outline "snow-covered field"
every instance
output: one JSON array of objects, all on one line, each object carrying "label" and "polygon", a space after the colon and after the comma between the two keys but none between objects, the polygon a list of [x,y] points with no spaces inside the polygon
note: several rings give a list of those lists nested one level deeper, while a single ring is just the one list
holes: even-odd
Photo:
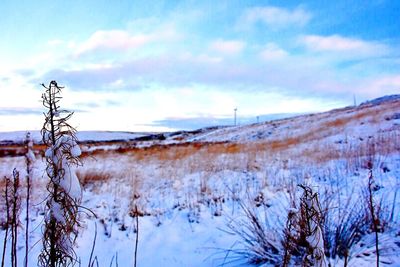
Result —
[{"label": "snow-covered field", "polygon": [[[77,241],[76,252],[83,266],[87,266],[95,238],[93,257],[97,259],[100,266],[133,266],[136,235],[136,210],[139,214],[137,266],[229,266],[253,266],[241,251],[248,248],[239,235],[234,234],[230,225],[248,231],[248,218],[243,207],[250,207],[263,223],[265,232],[279,249],[289,210],[298,210],[301,189],[296,184],[308,183],[318,193],[322,209],[325,215],[324,231],[331,232],[342,222],[368,209],[365,196],[369,174],[373,175],[376,184],[374,199],[378,206],[382,229],[379,235],[382,265],[400,266],[400,227],[400,195],[400,97],[382,99],[356,107],[256,124],[163,135],[163,138],[151,138],[147,140],[133,140],[146,134],[128,133],[88,133],[78,134],[78,139],[87,143],[81,144],[83,165],[76,170],[84,189],[82,205],[90,209],[96,216],[89,212],[82,212],[83,223]],[[42,147],[37,146],[35,152],[33,196],[31,214],[29,266],[36,266],[38,254],[41,248],[41,239],[46,178]],[[349,250],[348,266],[375,266],[375,237],[368,224],[363,234],[356,238]],[[25,174],[25,162],[23,156],[0,156],[0,176],[11,176],[13,168],[19,169],[23,178]],[[23,140],[24,133],[0,133],[0,144],[6,140],[18,143]],[[25,213],[22,209],[19,251],[19,262],[22,266],[24,255],[24,245],[23,234]],[[344,257],[332,256],[325,260],[333,266],[344,266]],[[5,231],[0,231],[1,251]],[[328,239],[325,244],[335,245],[335,239]],[[41,139],[37,132],[33,134],[36,142]],[[92,142],[91,141],[114,141],[114,143]],[[4,212],[4,201],[0,209]],[[275,255],[281,257],[282,250]],[[333,236],[326,234],[326,239]]]},{"label": "snow-covered field", "polygon": [[[116,141],[121,140],[125,141],[132,140],[139,137],[145,136],[147,133],[118,132],[99,131],[82,131],[77,133],[77,139],[83,142],[91,141],[95,142],[104,141]],[[24,141],[26,136],[26,131],[15,131],[13,132],[0,132],[0,143],[8,143],[13,142],[20,143]],[[36,143],[40,142],[42,139],[41,133],[38,131],[30,131],[32,140]]]}]

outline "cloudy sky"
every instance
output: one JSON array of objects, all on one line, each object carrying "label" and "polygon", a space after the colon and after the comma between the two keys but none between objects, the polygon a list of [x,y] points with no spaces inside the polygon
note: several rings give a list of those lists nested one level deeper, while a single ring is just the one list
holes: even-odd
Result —
[{"label": "cloudy sky", "polygon": [[142,1],[127,0],[109,1],[96,0],[74,1],[40,0],[22,1],[2,0],[0,4],[0,131],[40,129],[43,122],[40,83],[48,84],[52,79],[64,86],[62,107],[75,111],[73,124],[80,130],[160,131],[201,126],[205,123],[230,123],[234,108],[238,108],[239,121],[245,121],[260,115],[283,113],[303,113],[327,110],[352,104],[354,95],[358,102],[389,94],[400,93],[400,1],[349,1],[345,0],[329,1]]}]

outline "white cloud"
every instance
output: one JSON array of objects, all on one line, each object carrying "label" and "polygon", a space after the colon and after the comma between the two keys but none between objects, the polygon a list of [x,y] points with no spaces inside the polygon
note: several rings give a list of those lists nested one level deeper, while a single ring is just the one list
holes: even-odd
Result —
[{"label": "white cloud", "polygon": [[126,50],[132,48],[137,48],[153,40],[154,36],[142,34],[132,35],[126,31],[120,30],[112,30],[110,31],[97,31],[91,35],[89,39],[84,42],[79,46],[77,51],[77,55],[80,55],[89,52],[102,49],[119,50]]},{"label": "white cloud", "polygon": [[139,48],[151,43],[179,40],[182,36],[176,32],[173,26],[169,25],[164,25],[152,32],[146,33],[133,33],[126,30],[100,30],[95,32],[85,41],[79,44],[70,45],[70,47],[76,49],[75,55],[79,56],[88,53],[103,50],[126,51],[126,50]]},{"label": "white cloud", "polygon": [[256,7],[247,9],[244,14],[240,20],[240,22],[244,26],[250,26],[256,23],[260,22],[274,29],[278,29],[287,27],[292,26],[304,26],[309,22],[311,18],[311,14],[307,11],[299,7],[292,10],[271,6],[266,6],[262,7]]},{"label": "white cloud", "polygon": [[3,81],[0,81],[1,94],[0,103],[0,108],[9,108],[14,107],[35,109],[41,107],[41,103],[40,99],[41,93],[36,90],[42,88],[38,83],[36,88],[34,89],[31,88],[31,83],[30,85],[22,75],[12,74],[7,74],[7,79]]},{"label": "white cloud", "polygon": [[260,55],[264,60],[269,61],[275,61],[283,59],[287,57],[288,56],[288,52],[281,48],[277,45],[274,43],[268,43],[265,48],[261,51]]},{"label": "white cloud", "polygon": [[358,91],[363,94],[368,96],[375,97],[391,94],[398,94],[400,91],[400,75],[386,75],[388,76],[378,77],[378,78],[367,81],[363,81],[362,86],[359,87]]},{"label": "white cloud", "polygon": [[354,38],[350,38],[337,35],[326,36],[312,35],[307,35],[300,38],[300,42],[310,51],[323,52],[352,53],[354,56],[363,56],[380,55],[384,54],[388,52],[388,48],[384,45],[376,42],[370,42]]},{"label": "white cloud", "polygon": [[224,40],[220,39],[215,41],[210,44],[210,49],[213,51],[226,55],[236,55],[242,52],[245,47],[246,44],[244,42],[235,40]]}]

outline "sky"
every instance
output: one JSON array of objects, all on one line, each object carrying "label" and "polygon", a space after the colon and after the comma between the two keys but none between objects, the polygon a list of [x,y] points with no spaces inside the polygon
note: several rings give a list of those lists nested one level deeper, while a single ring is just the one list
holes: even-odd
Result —
[{"label": "sky", "polygon": [[296,114],[324,111],[353,104],[355,98],[357,103],[385,95],[400,93],[400,1],[346,1],[176,1],[96,0],[74,1],[40,0],[23,1],[1,0],[0,6],[0,131],[39,130],[44,122],[41,95],[45,89],[40,84],[49,84],[52,79],[63,87],[61,107],[75,112],[71,124],[80,130],[145,131],[167,131],[198,128],[207,125],[233,123],[234,110],[236,107],[238,124],[255,122],[257,117],[265,118],[269,114]]}]

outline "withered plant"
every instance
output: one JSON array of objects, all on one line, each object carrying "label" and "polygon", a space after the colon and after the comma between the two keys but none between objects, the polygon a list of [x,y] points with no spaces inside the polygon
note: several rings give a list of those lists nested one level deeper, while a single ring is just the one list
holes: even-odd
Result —
[{"label": "withered plant", "polygon": [[19,221],[19,217],[21,205],[20,186],[19,172],[15,169],[13,171],[13,181],[9,197],[11,200],[11,207],[12,211],[11,216],[11,236],[12,248],[11,246],[12,267],[17,267],[17,251],[18,227],[20,223]]},{"label": "withered plant", "polygon": [[30,134],[31,133],[27,132],[25,142],[25,147],[26,151],[25,155],[26,169],[26,214],[25,237],[25,257],[24,266],[27,267],[28,265],[28,261],[29,241],[29,210],[30,206],[31,186],[31,181],[32,171],[33,165],[35,158],[33,151],[33,143],[31,139]]},{"label": "withered plant", "polygon": [[6,219],[4,223],[4,228],[5,232],[4,236],[3,247],[2,256],[1,267],[4,267],[5,261],[7,242],[9,234],[9,230],[11,223],[11,207],[10,200],[9,195],[10,197],[10,191],[12,186],[12,182],[10,178],[5,176],[4,178],[5,184],[5,188],[3,192],[2,193],[2,198],[4,199],[6,212]]},{"label": "withered plant", "polygon": [[375,239],[376,261],[376,266],[379,267],[379,259],[380,255],[379,250],[379,237],[378,233],[380,230],[380,221],[378,216],[377,215],[377,206],[374,200],[373,193],[375,185],[376,187],[375,181],[373,175],[373,165],[372,161],[368,161],[367,165],[368,171],[368,208],[370,213],[372,224],[373,231],[375,234]]},{"label": "withered plant", "polygon": [[284,251],[283,253],[282,266],[289,266],[292,257],[292,253],[296,250],[297,246],[295,236],[293,233],[295,226],[294,224],[296,220],[296,210],[293,208],[288,211],[288,216],[285,227],[283,231],[284,238],[283,238],[282,242],[282,246]]},{"label": "withered plant", "polygon": [[134,267],[138,266],[137,265],[137,255],[138,251],[139,233],[139,212],[137,206],[135,205],[134,215],[135,221],[135,241],[134,258]]},{"label": "withered plant", "polygon": [[[284,250],[282,246],[284,237],[279,231],[279,226],[274,224],[281,222],[274,222],[270,221],[270,215],[265,206],[260,207],[256,207],[253,201],[246,203],[239,201],[240,208],[244,215],[239,218],[235,218],[231,219],[227,226],[228,227],[227,232],[238,237],[240,241],[236,244],[240,244],[243,248],[232,248],[224,252],[226,253],[223,265],[227,264],[238,263],[243,260],[245,260],[252,265],[259,266],[266,264],[274,266],[282,266],[283,250]],[[263,209],[264,213],[261,215],[258,209]]]},{"label": "withered plant", "polygon": [[367,204],[371,219],[371,226],[372,230],[375,234],[375,242],[376,262],[376,266],[379,267],[380,256],[379,245],[379,237],[378,232],[380,232],[381,224],[380,219],[377,213],[379,209],[379,205],[375,202],[374,197],[374,191],[379,190],[379,186],[376,183],[373,173],[374,166],[377,162],[378,155],[376,149],[377,146],[374,139],[367,141],[367,161],[365,166],[368,171],[368,183],[366,192],[367,198]]},{"label": "withered plant", "polygon": [[42,96],[43,104],[47,111],[45,114],[45,122],[41,131],[43,143],[48,147],[45,153],[46,163],[46,172],[49,179],[47,186],[48,195],[46,201],[44,225],[42,243],[43,241],[43,247],[38,259],[38,265],[54,267],[59,266],[74,266],[77,261],[74,246],[78,232],[79,221],[78,220],[78,210],[81,197],[81,189],[79,181],[73,169],[74,166],[80,165],[79,157],[81,153],[79,146],[77,145],[76,130],[67,123],[73,113],[65,110],[61,110],[59,104],[61,98],[60,94],[63,87],[58,86],[55,81],[51,81],[49,86],[41,85],[45,88],[45,92]]},{"label": "withered plant", "polygon": [[5,201],[6,211],[6,221],[4,226],[5,230],[5,234],[3,244],[2,259],[1,266],[4,267],[5,265],[5,258],[7,250],[7,239],[11,236],[11,248],[10,246],[11,266],[13,267],[17,267],[17,255],[18,233],[18,228],[20,224],[19,218],[21,205],[20,184],[19,173],[15,168],[13,171],[13,178],[11,179],[5,176],[5,188],[3,193],[3,197]]},{"label": "withered plant", "polygon": [[352,249],[361,241],[364,236],[368,234],[370,226],[371,219],[368,213],[365,209],[364,200],[361,196],[354,194],[354,196],[350,196],[347,201],[343,204],[343,208],[339,217],[336,206],[326,205],[323,213],[325,244],[325,248],[326,256],[334,260],[338,258],[343,260],[343,266],[345,267],[349,266],[350,261],[356,256]]},{"label": "withered plant", "polygon": [[300,225],[303,226],[299,229],[300,235],[300,242],[305,248],[305,253],[303,256],[303,261],[302,266],[325,266],[323,231],[322,230],[322,221],[321,210],[317,192],[316,194],[310,186],[304,185],[299,185],[303,190],[303,194],[300,199]]},{"label": "withered plant", "polygon": [[311,187],[305,184],[300,184],[299,186],[303,191],[303,192],[298,205],[294,200],[291,204],[292,208],[288,210],[288,215],[284,231],[284,236],[283,245],[284,251],[283,255],[282,266],[290,266],[293,264],[306,267],[311,266],[325,266],[323,228],[323,224],[320,205],[317,192],[316,194]]}]

